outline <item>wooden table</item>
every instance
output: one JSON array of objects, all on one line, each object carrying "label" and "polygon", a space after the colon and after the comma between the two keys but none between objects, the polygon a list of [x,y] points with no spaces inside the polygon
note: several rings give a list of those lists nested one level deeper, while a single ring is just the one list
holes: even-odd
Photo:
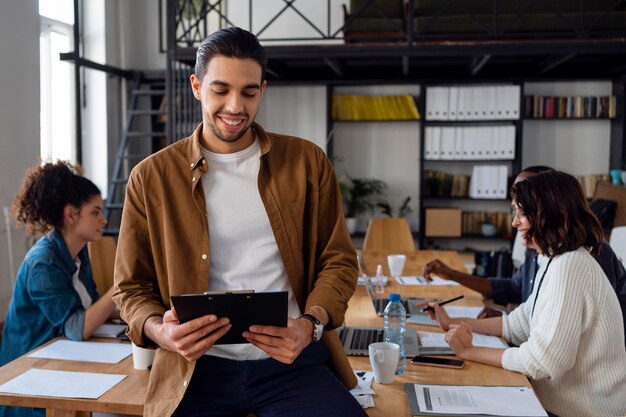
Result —
[{"label": "wooden table", "polygon": [[[528,379],[521,374],[490,366],[468,361],[463,369],[459,370],[436,367],[412,365],[407,357],[407,370],[404,375],[397,377],[393,384],[385,385],[373,383],[375,407],[366,410],[369,417],[399,417],[410,416],[407,400],[404,391],[404,383],[475,385],[499,385],[530,386]],[[450,298],[462,294],[466,297],[453,305],[477,306],[483,304],[481,294],[462,286],[402,286],[390,277],[384,296],[396,291],[405,296]],[[383,327],[383,319],[375,314],[371,301],[364,287],[359,286],[349,303],[349,307],[346,316],[346,326],[366,326]],[[422,275],[422,266],[429,261],[438,258],[453,268],[466,271],[462,260],[455,251],[416,251],[408,253],[403,275]],[[377,264],[382,264],[386,275],[388,272],[386,258],[387,254],[379,251],[366,251],[362,255],[367,271],[375,271]],[[371,370],[369,357],[349,357],[350,362],[354,370]],[[422,330],[439,331],[439,328],[424,326],[414,326]]]},{"label": "wooden table", "polygon": [[[62,417],[87,416],[92,411],[134,415],[142,415],[146,394],[149,376],[149,371],[136,370],[133,366],[132,354],[117,364],[70,361],[36,358],[30,358],[25,355],[0,368],[0,384],[5,383],[32,368],[69,371],[103,373],[128,375],[123,380],[97,399],[85,399],[46,397],[0,393],[0,404],[4,405],[23,406],[47,409],[46,417]],[[91,339],[90,341],[103,341],[110,342],[115,339]],[[56,339],[43,345],[45,346],[59,339]]]},{"label": "wooden table", "polygon": [[[32,368],[56,370],[124,374],[128,376],[97,400],[44,397],[39,397],[0,393],[0,404],[46,408],[48,417],[70,417],[89,415],[81,412],[95,411],[134,415],[142,415],[149,375],[148,371],[134,370],[131,356],[117,364],[105,364],[30,358],[25,355],[0,368],[0,385]],[[429,383],[483,385],[520,385],[529,386],[528,380],[520,374],[477,363],[466,362],[464,369],[460,370],[411,365],[407,363],[407,371],[392,384],[388,385],[373,384],[375,406],[366,410],[370,417],[401,417],[410,416],[403,383]],[[455,305],[482,305],[481,295],[462,286],[399,286],[392,278],[384,293],[397,292],[405,296],[436,297],[447,298],[462,294],[466,296]],[[359,286],[349,303],[345,324],[355,326],[383,326],[382,318],[376,315],[364,287]],[[408,253],[403,275],[420,275],[423,264],[437,257],[457,269],[465,270],[463,262],[455,251],[417,251]],[[365,252],[363,255],[367,271],[375,271],[377,263],[382,263],[387,274],[386,254],[381,252]],[[371,370],[368,357],[349,357],[354,370]],[[421,327],[425,330],[435,331],[433,327]],[[95,339],[108,342],[112,339]]]}]

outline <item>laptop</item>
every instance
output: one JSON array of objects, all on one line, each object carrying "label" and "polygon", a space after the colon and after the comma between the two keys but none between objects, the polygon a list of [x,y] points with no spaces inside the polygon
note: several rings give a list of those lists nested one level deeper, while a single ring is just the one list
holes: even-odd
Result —
[{"label": "laptop", "polygon": [[[368,327],[343,327],[336,330],[344,347],[346,354],[352,356],[369,356],[368,348],[371,343],[384,342],[384,332],[382,328]],[[455,355],[449,346],[424,347],[421,343],[416,328],[407,328],[404,341],[406,355],[407,357],[431,355]]]},{"label": "laptop", "polygon": [[[424,298],[410,297],[408,298],[401,298],[401,302],[403,305],[408,316],[422,316],[429,317],[427,313],[421,311],[422,307],[416,307],[415,303],[422,303],[426,301],[433,301],[433,298]],[[384,311],[390,299],[383,297],[378,297],[375,292],[373,285],[366,285],[366,289],[374,307],[375,312],[379,316],[384,316]]]}]

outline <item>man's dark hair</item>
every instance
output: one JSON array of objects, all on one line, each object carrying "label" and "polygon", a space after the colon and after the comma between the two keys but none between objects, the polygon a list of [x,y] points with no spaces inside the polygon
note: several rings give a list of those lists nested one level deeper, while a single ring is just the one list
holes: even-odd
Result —
[{"label": "man's dark hair", "polygon": [[554,170],[542,172],[512,185],[511,196],[522,210],[531,225],[526,233],[526,239],[532,239],[544,255],[551,257],[556,256],[585,246],[595,256],[599,251],[603,238],[603,232],[598,220],[589,207],[580,184],[576,178],[564,172]]},{"label": "man's dark hair", "polygon": [[215,56],[222,56],[232,58],[245,59],[249,58],[255,60],[260,66],[262,71],[261,78],[261,83],[265,80],[266,64],[267,60],[265,48],[260,44],[256,36],[252,33],[238,27],[227,27],[219,30],[213,33],[203,40],[198,49],[196,55],[195,74],[201,81],[206,72],[209,61]]}]

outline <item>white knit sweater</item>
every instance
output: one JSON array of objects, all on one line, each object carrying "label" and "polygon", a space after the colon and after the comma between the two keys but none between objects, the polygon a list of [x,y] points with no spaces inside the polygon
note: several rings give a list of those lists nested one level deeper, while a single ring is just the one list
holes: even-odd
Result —
[{"label": "white knit sweater", "polygon": [[[624,332],[620,307],[616,295],[599,265],[585,249],[581,248],[554,258],[550,264],[537,297],[539,282],[547,263],[546,259],[541,260],[533,291],[529,299],[502,320],[502,336],[520,347],[506,349],[502,358],[502,366],[506,369],[522,372],[531,378],[531,382],[543,406],[549,411],[561,417],[592,416],[624,416],[626,412],[626,351],[624,347]],[[534,314],[531,314],[534,299],[537,298]]]}]

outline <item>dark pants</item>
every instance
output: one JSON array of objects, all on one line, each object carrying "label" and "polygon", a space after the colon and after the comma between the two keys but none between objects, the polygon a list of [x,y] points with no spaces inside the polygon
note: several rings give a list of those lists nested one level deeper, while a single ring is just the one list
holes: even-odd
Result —
[{"label": "dark pants", "polygon": [[328,350],[322,342],[310,344],[290,366],[271,359],[252,361],[236,361],[206,355],[198,359],[192,378],[183,398],[173,416],[177,417],[242,416],[253,413],[258,417],[291,416],[302,417],[361,417],[367,415],[358,403],[325,364],[328,358]]}]

